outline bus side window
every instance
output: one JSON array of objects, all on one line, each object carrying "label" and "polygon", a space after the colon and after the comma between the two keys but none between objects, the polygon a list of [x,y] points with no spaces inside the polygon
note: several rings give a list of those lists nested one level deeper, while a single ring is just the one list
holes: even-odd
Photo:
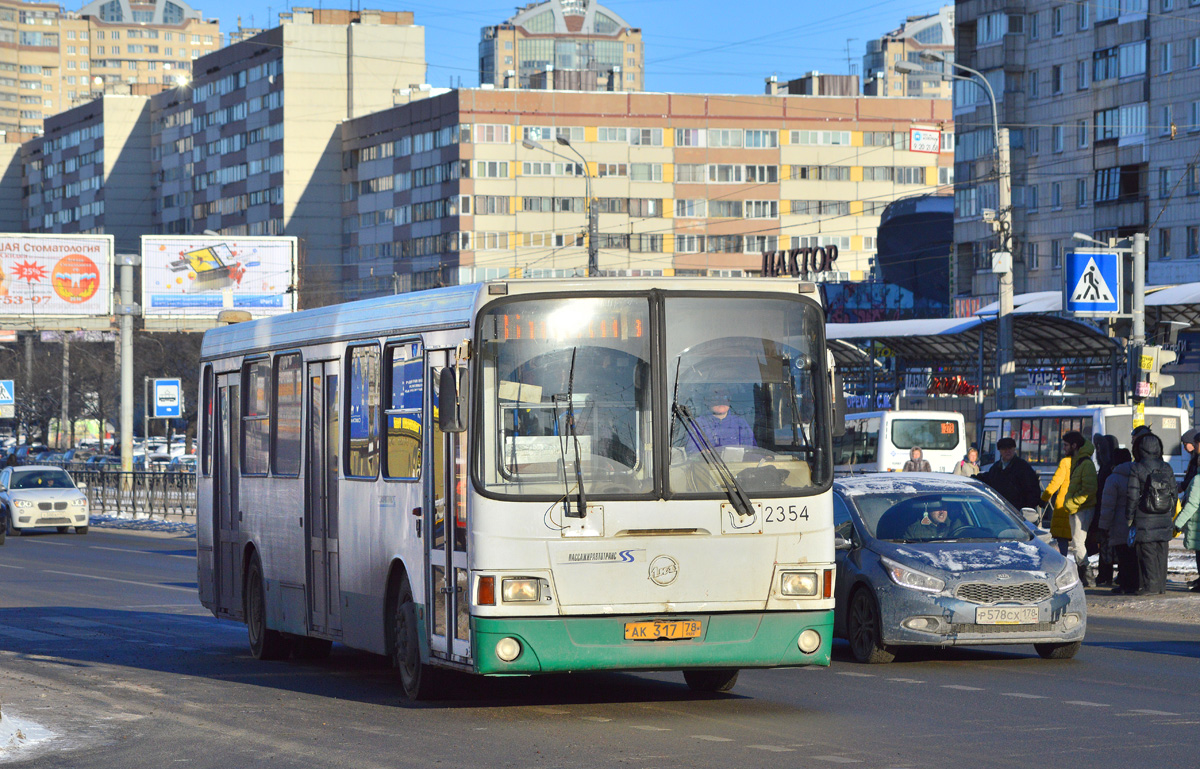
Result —
[{"label": "bus side window", "polygon": [[878,418],[872,418],[866,422],[862,430],[865,442],[860,461],[869,464],[877,463],[879,434],[881,426],[881,420]]}]

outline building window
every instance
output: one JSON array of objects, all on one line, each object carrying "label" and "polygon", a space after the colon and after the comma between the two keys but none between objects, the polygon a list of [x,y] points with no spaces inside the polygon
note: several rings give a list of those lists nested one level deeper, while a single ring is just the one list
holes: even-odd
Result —
[{"label": "building window", "polygon": [[1088,29],[1090,21],[1090,4],[1085,2],[1086,3],[1080,3],[1075,5],[1078,15],[1078,30],[1084,30]]},{"label": "building window", "polygon": [[1159,251],[1158,256],[1159,260],[1170,260],[1171,256],[1171,230],[1163,228],[1159,230]]},{"label": "building window", "polygon": [[1065,10],[1063,6],[1057,6],[1052,11],[1052,20],[1053,36],[1061,36],[1064,31],[1064,20]]},{"label": "building window", "polygon": [[1200,258],[1200,226],[1187,226],[1186,232],[1187,242],[1187,258],[1192,259]]},{"label": "building window", "polygon": [[1039,204],[1038,185],[1028,185],[1026,199],[1027,203],[1026,207],[1028,212],[1036,212]]},{"label": "building window", "polygon": [[1039,15],[1036,11],[1032,13],[1028,14],[1028,22],[1027,26],[1028,32],[1028,36],[1030,40],[1035,40],[1039,39]]},{"label": "building window", "polygon": [[1172,72],[1172,52],[1173,48],[1172,43],[1168,42],[1159,45],[1160,65],[1160,73],[1164,74]]},{"label": "building window", "polygon": [[1050,203],[1053,210],[1059,210],[1062,208],[1061,193],[1061,182],[1053,182],[1051,185],[1051,199]]},{"label": "building window", "polygon": [[1055,270],[1062,270],[1062,253],[1060,241],[1054,240],[1056,241],[1052,241],[1052,247],[1051,251],[1052,261],[1051,267]]},{"label": "building window", "polygon": [[1194,164],[1188,166],[1186,171],[1187,179],[1187,195],[1193,195],[1200,194],[1200,167]]},{"label": "building window", "polygon": [[1173,112],[1173,106],[1169,104],[1161,106],[1160,130],[1160,134],[1166,136],[1171,135],[1174,129]]},{"label": "building window", "polygon": [[1159,191],[1158,196],[1160,199],[1164,199],[1168,197],[1170,193],[1170,168],[1160,168],[1158,173],[1159,179]]},{"label": "building window", "polygon": [[1077,90],[1084,90],[1088,88],[1089,84],[1089,66],[1087,60],[1082,60],[1077,63]]},{"label": "building window", "polygon": [[1028,94],[1029,98],[1039,98],[1039,82],[1037,70],[1030,70],[1027,80],[1028,80]]},{"label": "building window", "polygon": [[1052,126],[1052,135],[1053,151],[1057,153],[1063,152],[1065,148],[1065,126]]},{"label": "building window", "polygon": [[1079,148],[1086,148],[1089,144],[1089,127],[1086,120],[1082,120],[1077,122],[1077,139]]},{"label": "building window", "polygon": [[1076,189],[1077,207],[1082,208],[1087,206],[1087,192],[1088,184],[1086,179],[1078,179],[1076,182]]},{"label": "building window", "polygon": [[1051,85],[1053,94],[1058,94],[1062,93],[1063,87],[1063,67],[1060,65],[1054,65],[1051,69]]}]

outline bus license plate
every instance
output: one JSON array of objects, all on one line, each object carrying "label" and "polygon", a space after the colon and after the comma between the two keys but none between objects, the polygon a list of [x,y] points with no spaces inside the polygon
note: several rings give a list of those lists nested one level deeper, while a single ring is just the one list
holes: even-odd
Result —
[{"label": "bus license plate", "polygon": [[1028,607],[977,607],[976,612],[976,624],[1006,625],[1037,624],[1039,617],[1039,609],[1035,606]]},{"label": "bus license plate", "polygon": [[625,640],[687,639],[700,637],[702,622],[694,620],[651,620],[653,621],[630,622],[625,624]]}]

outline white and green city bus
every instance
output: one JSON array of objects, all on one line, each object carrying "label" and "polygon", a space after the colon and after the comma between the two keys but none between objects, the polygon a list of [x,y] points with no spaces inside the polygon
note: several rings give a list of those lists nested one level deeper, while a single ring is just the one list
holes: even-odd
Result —
[{"label": "white and green city bus", "polygon": [[832,385],[821,308],[813,285],[793,280],[662,278],[494,282],[379,298],[220,327],[206,333],[202,349],[198,543],[200,601],[216,615],[246,622],[253,654],[261,659],[326,655],[332,642],[392,657],[408,697],[434,697],[442,667],[487,676],[587,670],[680,670],[694,690],[728,690],[740,669],[829,664],[834,564],[830,450]]}]

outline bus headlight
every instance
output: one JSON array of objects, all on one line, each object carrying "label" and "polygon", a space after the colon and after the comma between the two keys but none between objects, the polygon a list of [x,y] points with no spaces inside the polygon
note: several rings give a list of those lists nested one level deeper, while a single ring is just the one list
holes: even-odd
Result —
[{"label": "bus headlight", "polygon": [[502,601],[507,602],[527,602],[539,600],[539,580],[535,578],[507,578],[502,580]]},{"label": "bus headlight", "polygon": [[781,573],[781,594],[787,596],[816,596],[818,592],[819,578],[817,572],[798,572],[786,571]]},{"label": "bus headlight", "polygon": [[798,647],[804,654],[810,654],[816,651],[819,647],[821,643],[821,637],[819,633],[812,629],[807,629],[800,634],[798,641]]}]

